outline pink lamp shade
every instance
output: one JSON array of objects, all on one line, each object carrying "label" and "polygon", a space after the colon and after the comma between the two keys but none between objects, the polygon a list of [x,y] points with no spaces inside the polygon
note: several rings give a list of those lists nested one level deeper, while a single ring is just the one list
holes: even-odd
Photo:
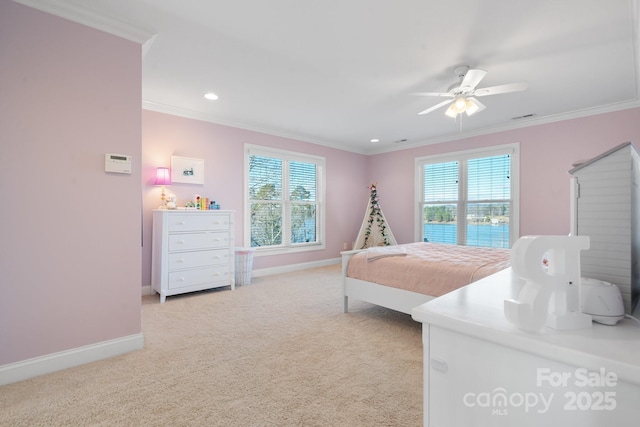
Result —
[{"label": "pink lamp shade", "polygon": [[158,167],[156,171],[156,176],[155,180],[154,185],[158,186],[162,186],[161,200],[161,204],[160,209],[166,209],[167,206],[165,190],[165,185],[170,185],[171,181],[169,169],[165,167]]},{"label": "pink lamp shade", "polygon": [[171,179],[169,169],[165,167],[158,167],[156,171],[156,175],[154,185],[170,185],[171,183]]}]

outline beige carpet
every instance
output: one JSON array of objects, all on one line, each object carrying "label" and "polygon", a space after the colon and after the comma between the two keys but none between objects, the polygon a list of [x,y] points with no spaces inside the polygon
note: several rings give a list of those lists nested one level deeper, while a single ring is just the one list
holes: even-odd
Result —
[{"label": "beige carpet", "polygon": [[161,305],[157,296],[143,297],[143,329],[146,345],[143,350],[14,384],[0,387],[0,426],[158,426],[420,426],[422,422],[422,367],[421,326],[408,316],[361,302],[352,301],[349,314],[342,314],[341,307],[339,265],[273,276],[254,278],[250,285],[240,286],[233,292],[227,289],[170,297]]}]

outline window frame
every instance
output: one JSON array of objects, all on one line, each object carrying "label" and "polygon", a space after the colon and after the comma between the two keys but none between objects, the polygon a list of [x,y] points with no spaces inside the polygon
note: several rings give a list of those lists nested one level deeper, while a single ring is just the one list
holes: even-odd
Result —
[{"label": "window frame", "polygon": [[[465,164],[464,168],[461,167],[459,172],[458,197],[456,204],[463,203],[466,208],[468,202],[466,193],[467,185],[467,160],[503,155],[511,155],[510,187],[511,197],[511,212],[509,224],[509,242],[511,247],[519,237],[519,204],[520,150],[520,143],[514,143],[446,153],[415,158],[415,179],[414,188],[416,209],[414,231],[415,241],[423,241],[424,226],[422,210],[425,202],[423,198],[424,194],[424,182],[423,171],[425,165],[431,164],[457,161],[460,165]],[[463,217],[463,223],[466,230],[467,218]]]},{"label": "window frame", "polygon": [[[249,158],[253,155],[280,159],[283,163],[282,192],[282,200],[285,206],[283,210],[283,244],[275,246],[255,246],[255,256],[275,255],[320,250],[325,250],[325,232],[326,227],[325,202],[326,180],[325,173],[327,160],[323,157],[285,150],[250,144],[244,144],[243,196],[244,205],[243,214],[243,243],[245,247],[251,247],[251,201],[249,191],[249,169],[250,165]],[[306,163],[312,163],[316,165],[316,242],[290,243],[290,218],[286,217],[290,214],[290,206],[297,203],[290,200],[288,184],[289,176],[284,176],[289,170],[288,166],[291,161]]]}]

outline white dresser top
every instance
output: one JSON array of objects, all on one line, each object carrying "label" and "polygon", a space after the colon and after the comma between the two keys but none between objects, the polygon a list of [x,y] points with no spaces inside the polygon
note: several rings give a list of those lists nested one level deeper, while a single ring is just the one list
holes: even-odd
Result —
[{"label": "white dresser top", "polygon": [[487,341],[568,364],[596,371],[601,368],[616,373],[621,380],[640,385],[640,325],[630,319],[624,319],[615,326],[609,326],[593,323],[592,328],[579,330],[560,331],[545,327],[538,333],[529,333],[519,329],[508,321],[504,314],[503,303],[505,299],[516,299],[522,285],[512,279],[512,272],[509,268],[412,309],[412,316],[417,321],[451,330]]},{"label": "white dresser top", "polygon": [[174,209],[152,209],[153,212],[160,212],[175,213],[173,212],[188,213],[235,213],[235,210],[213,209],[204,209],[190,208],[188,209],[184,207],[178,207]]}]

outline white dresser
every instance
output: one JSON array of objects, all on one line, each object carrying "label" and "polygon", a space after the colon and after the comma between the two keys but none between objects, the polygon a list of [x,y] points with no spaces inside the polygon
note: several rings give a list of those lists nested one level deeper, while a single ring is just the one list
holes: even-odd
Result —
[{"label": "white dresser", "polygon": [[423,323],[424,367],[424,425],[434,427],[463,426],[617,426],[640,426],[640,325],[627,318],[614,327],[594,323],[592,328],[572,331],[560,331],[547,328],[536,334],[521,331],[506,320],[503,310],[503,300],[517,296],[521,285],[513,281],[510,268],[414,308],[412,314],[414,319]]},{"label": "white dresser", "polygon": [[152,275],[151,279],[153,290],[160,294],[161,303],[165,302],[167,296],[219,287],[230,286],[233,291],[235,287],[234,276],[234,212],[226,210],[169,210],[155,209],[153,213]]}]

